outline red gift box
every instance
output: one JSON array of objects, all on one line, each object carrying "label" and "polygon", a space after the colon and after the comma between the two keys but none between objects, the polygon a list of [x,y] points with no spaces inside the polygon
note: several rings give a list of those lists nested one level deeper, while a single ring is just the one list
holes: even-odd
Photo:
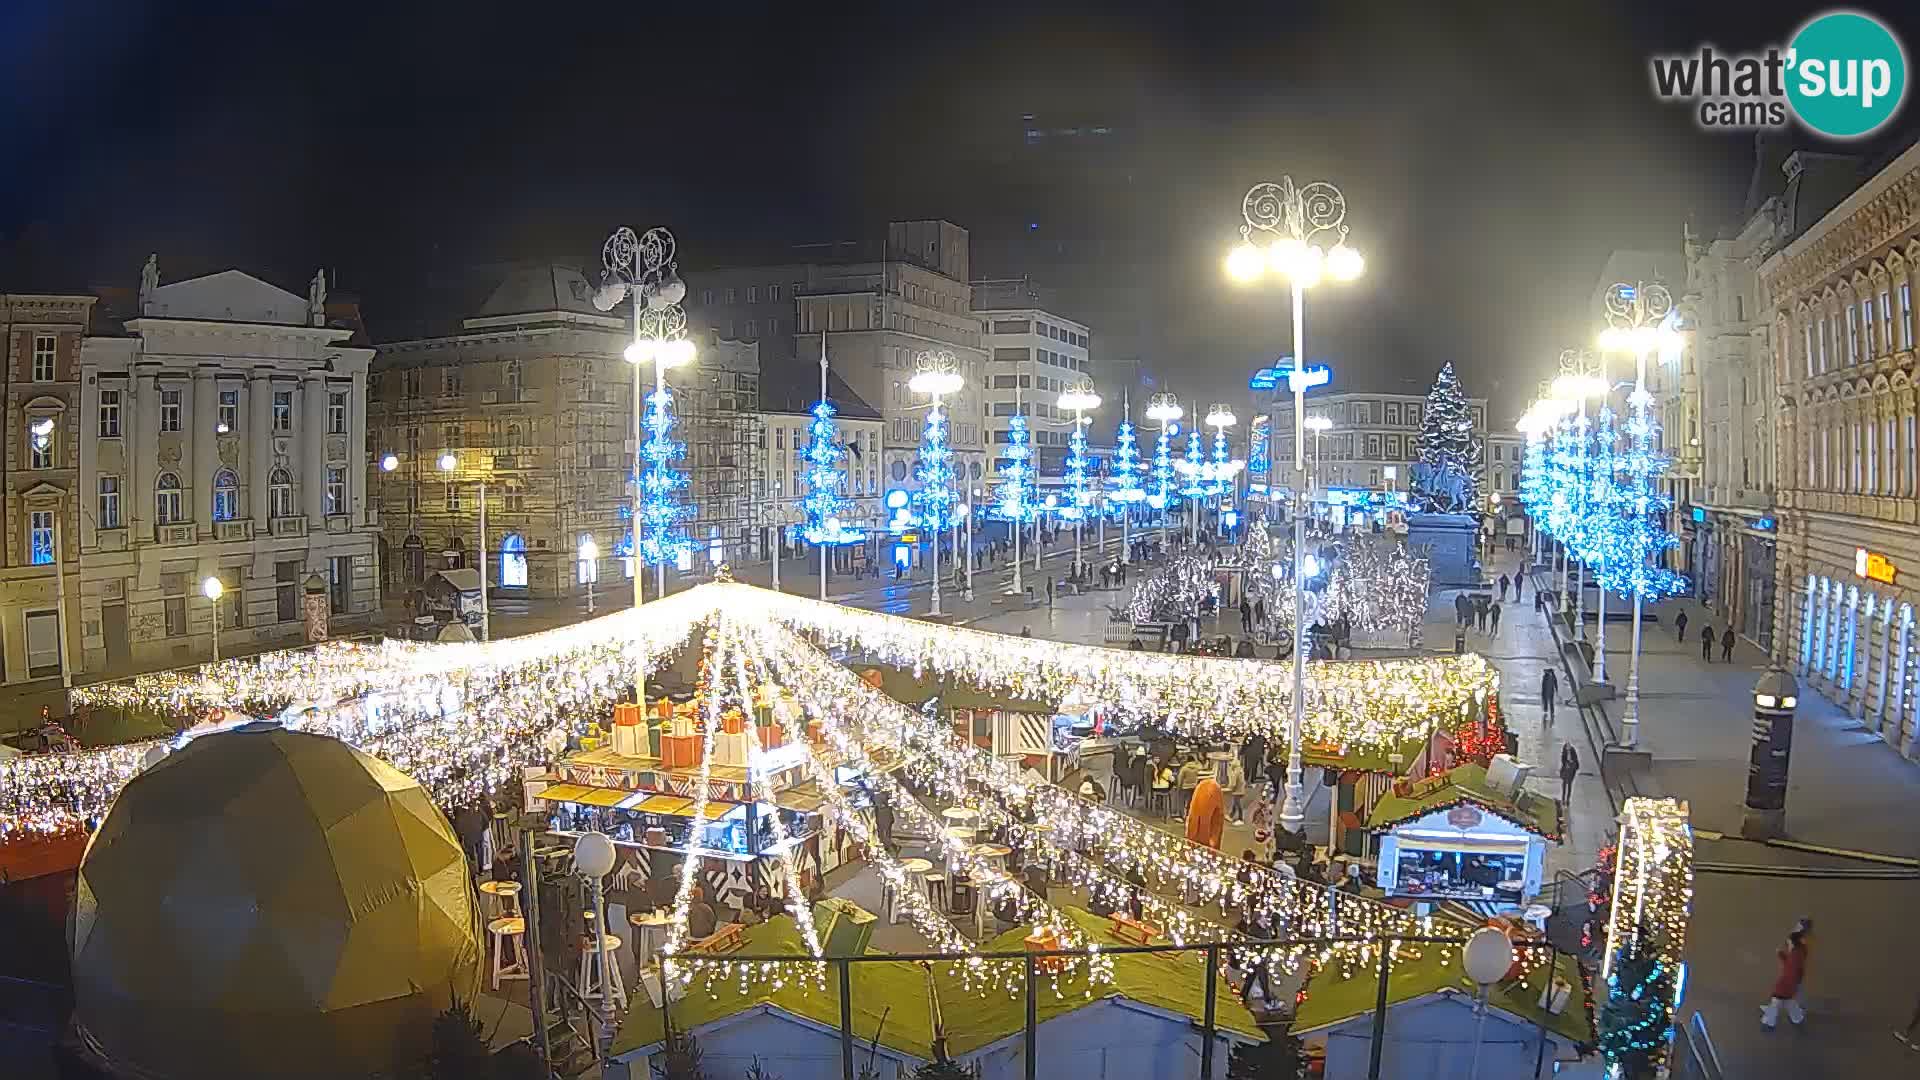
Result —
[{"label": "red gift box", "polygon": [[728,734],[740,734],[745,731],[745,718],[737,712],[727,712],[722,719],[723,731]]},{"label": "red gift box", "polygon": [[642,721],[641,709],[636,703],[622,702],[615,705],[613,721],[615,726],[638,726]]},{"label": "red gift box", "polygon": [[779,725],[775,724],[758,725],[756,729],[758,734],[761,749],[768,750],[781,746],[784,742],[784,734]]},{"label": "red gift box", "polygon": [[666,735],[661,738],[661,756],[663,766],[667,768],[693,768],[698,767],[703,739],[698,736],[686,736]]},{"label": "red gift box", "polygon": [[824,722],[819,720],[812,720],[807,723],[807,736],[810,742],[817,744],[824,743]]}]

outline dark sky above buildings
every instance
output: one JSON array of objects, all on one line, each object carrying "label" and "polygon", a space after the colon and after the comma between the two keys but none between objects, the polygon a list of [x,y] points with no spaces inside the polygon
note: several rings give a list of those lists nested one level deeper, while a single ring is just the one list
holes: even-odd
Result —
[{"label": "dark sky above buildings", "polygon": [[[1248,185],[1286,173],[1340,184],[1370,273],[1357,285],[1319,292],[1309,304],[1309,354],[1336,363],[1344,388],[1423,386],[1443,361],[1455,361],[1471,391],[1514,413],[1558,349],[1591,335],[1587,302],[1609,249],[1676,246],[1684,220],[1709,233],[1737,216],[1752,156],[1751,137],[1697,131],[1687,110],[1654,101],[1645,71],[1650,52],[1777,43],[1821,5],[1600,3],[1103,4],[844,5],[107,3],[12,0],[0,15],[0,246],[15,289],[134,280],[147,251],[169,265],[239,264],[297,286],[323,263],[363,302],[373,327],[404,312],[424,282],[475,262],[540,256],[590,261],[612,224],[672,226],[688,268],[778,254],[792,242],[877,238],[887,218],[949,217],[974,233],[974,275],[1078,274],[1077,289],[1134,288],[1143,363],[1186,394],[1234,399],[1248,369],[1290,349],[1283,293],[1234,290],[1220,272]],[[1111,129],[1109,134],[1028,143],[1027,129]],[[1898,25],[1915,17],[1878,5]]]}]

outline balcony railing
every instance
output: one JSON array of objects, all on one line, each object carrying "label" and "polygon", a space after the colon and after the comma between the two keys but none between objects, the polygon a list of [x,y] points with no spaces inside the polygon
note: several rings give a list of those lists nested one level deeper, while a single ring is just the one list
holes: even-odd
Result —
[{"label": "balcony railing", "polygon": [[308,522],[304,516],[273,518],[270,522],[270,532],[273,537],[298,537],[305,536],[308,531]]}]

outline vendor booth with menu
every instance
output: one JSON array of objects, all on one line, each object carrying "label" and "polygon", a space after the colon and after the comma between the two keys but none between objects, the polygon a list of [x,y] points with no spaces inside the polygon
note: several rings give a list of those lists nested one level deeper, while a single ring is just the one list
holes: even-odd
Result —
[{"label": "vendor booth with menu", "polygon": [[1541,891],[1547,843],[1557,839],[1560,825],[1557,805],[1551,799],[1524,789],[1526,770],[1503,757],[1496,758],[1492,770],[1470,762],[1412,784],[1402,783],[1375,805],[1369,823],[1378,838],[1378,886],[1390,896],[1427,901],[1460,901],[1502,906],[1523,906]]}]

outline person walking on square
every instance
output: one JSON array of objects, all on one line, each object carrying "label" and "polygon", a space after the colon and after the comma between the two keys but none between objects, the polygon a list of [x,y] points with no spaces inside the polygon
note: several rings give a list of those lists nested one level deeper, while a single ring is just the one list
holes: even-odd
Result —
[{"label": "person walking on square", "polygon": [[1489,636],[1497,637],[1501,618],[1502,606],[1500,602],[1496,601],[1490,605],[1489,614]]},{"label": "person walking on square", "polygon": [[1702,660],[1710,664],[1712,661],[1712,652],[1716,639],[1713,627],[1710,624],[1701,628],[1700,637],[1702,652]]},{"label": "person walking on square", "polygon": [[1516,570],[1512,577],[1514,592],[1514,597],[1516,604],[1522,600],[1523,586],[1525,578]]},{"label": "person walking on square", "polygon": [[1483,634],[1487,629],[1487,619],[1490,606],[1490,596],[1476,596],[1474,600],[1475,624],[1477,630]]},{"label": "person walking on square", "polygon": [[1470,625],[1473,611],[1472,600],[1466,593],[1462,592],[1456,595],[1455,604],[1457,627],[1464,628]]},{"label": "person walking on square", "polygon": [[1248,598],[1243,595],[1239,605],[1240,616],[1243,633],[1252,634],[1253,611],[1252,605]]},{"label": "person walking on square", "polygon": [[1684,642],[1686,638],[1686,628],[1689,620],[1685,610],[1679,612],[1675,619],[1676,637],[1678,641]]},{"label": "person walking on square", "polygon": [[1503,602],[1506,600],[1509,591],[1511,580],[1507,574],[1503,573],[1499,579],[1499,587],[1500,595],[1499,600]]},{"label": "person walking on square", "polygon": [[1561,801],[1563,809],[1570,807],[1571,790],[1578,773],[1580,765],[1579,755],[1571,742],[1563,743],[1560,767],[1560,775],[1562,782],[1562,794]]},{"label": "person walking on square", "polygon": [[1720,641],[1722,649],[1722,663],[1730,663],[1736,639],[1735,633],[1730,625],[1724,629]]},{"label": "person walking on square", "polygon": [[1540,691],[1545,722],[1550,725],[1553,723],[1557,694],[1557,675],[1553,668],[1549,666],[1543,669],[1540,684]]},{"label": "person walking on square", "polygon": [[1777,977],[1771,989],[1769,1001],[1761,1010],[1761,1027],[1770,1031],[1774,1029],[1783,1005],[1791,1023],[1797,1026],[1804,1022],[1806,1016],[1799,997],[1805,977],[1808,958],[1807,937],[1809,931],[1803,926],[1791,932],[1786,943],[1775,953],[1779,964]]},{"label": "person walking on square", "polygon": [[1054,605],[1055,589],[1054,578],[1050,575],[1047,579],[1047,587],[1048,603],[1050,608]]}]

